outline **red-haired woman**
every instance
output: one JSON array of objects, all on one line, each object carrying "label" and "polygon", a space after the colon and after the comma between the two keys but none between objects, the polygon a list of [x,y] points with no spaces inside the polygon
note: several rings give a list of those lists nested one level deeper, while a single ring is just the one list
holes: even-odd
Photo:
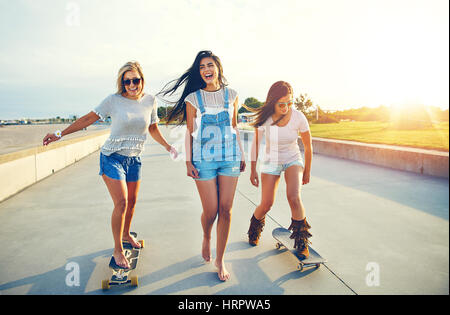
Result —
[{"label": "red-haired woman", "polygon": [[[309,183],[312,158],[312,148],[311,137],[308,122],[303,113],[293,108],[293,90],[289,83],[279,80],[270,87],[265,104],[256,111],[252,125],[255,129],[255,135],[252,146],[251,174],[250,179],[252,184],[257,187],[259,186],[258,174],[256,169],[260,142],[265,135],[266,145],[260,168],[262,189],[260,204],[256,208],[252,217],[248,233],[249,237],[249,243],[254,246],[258,244],[265,222],[265,217],[273,205],[281,173],[284,171],[287,191],[287,197],[291,210],[292,221],[289,230],[293,231],[291,238],[295,239],[295,246],[301,258],[305,258],[309,256],[308,243],[308,238],[312,236],[308,231],[311,227],[306,220],[305,210],[300,195],[302,185]],[[305,164],[303,160],[297,142],[300,133],[305,152]]]}]

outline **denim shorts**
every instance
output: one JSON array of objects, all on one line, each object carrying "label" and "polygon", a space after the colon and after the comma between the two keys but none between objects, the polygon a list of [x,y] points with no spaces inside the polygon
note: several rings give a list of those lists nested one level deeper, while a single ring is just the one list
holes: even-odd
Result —
[{"label": "denim shorts", "polygon": [[140,180],[141,174],[141,159],[137,156],[133,157],[129,157],[114,153],[108,156],[101,153],[100,156],[100,169],[99,176],[104,174],[109,177],[116,180],[124,180],[127,182],[135,182]]},{"label": "denim shorts", "polygon": [[236,177],[240,176],[240,167],[241,161],[193,161],[192,163],[198,172],[199,178],[194,179],[204,181],[212,179],[219,175],[224,176]]},{"label": "denim shorts", "polygon": [[303,169],[304,165],[301,160],[295,160],[295,161],[285,164],[283,164],[261,163],[260,170],[261,173],[280,176],[283,171],[284,171],[291,166],[296,165],[301,166]]}]

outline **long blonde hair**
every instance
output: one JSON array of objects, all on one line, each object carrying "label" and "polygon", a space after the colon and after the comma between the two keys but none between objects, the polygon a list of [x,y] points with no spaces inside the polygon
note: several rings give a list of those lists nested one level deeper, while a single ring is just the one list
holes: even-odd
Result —
[{"label": "long blonde hair", "polygon": [[124,74],[128,71],[134,71],[138,72],[141,78],[142,85],[142,89],[141,94],[143,93],[144,87],[144,77],[142,68],[138,61],[130,61],[121,67],[118,73],[117,80],[117,90],[116,94],[120,94],[126,93],[126,90],[123,81]]}]

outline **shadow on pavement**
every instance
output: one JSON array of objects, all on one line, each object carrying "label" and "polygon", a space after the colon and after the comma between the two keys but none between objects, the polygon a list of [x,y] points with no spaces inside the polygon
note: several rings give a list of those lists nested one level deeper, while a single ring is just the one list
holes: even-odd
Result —
[{"label": "shadow on pavement", "polygon": [[[59,268],[52,270],[42,274],[28,277],[0,285],[0,291],[8,290],[24,286],[31,285],[31,287],[27,293],[27,294],[32,295],[70,294],[84,294],[86,289],[87,284],[97,264],[93,261],[99,257],[103,257],[111,255],[113,249],[106,249],[98,252],[76,257],[68,258],[67,263]],[[70,286],[66,284],[66,279],[72,270],[73,269],[65,270],[69,263],[74,263],[78,264],[80,273],[79,285]]]}]

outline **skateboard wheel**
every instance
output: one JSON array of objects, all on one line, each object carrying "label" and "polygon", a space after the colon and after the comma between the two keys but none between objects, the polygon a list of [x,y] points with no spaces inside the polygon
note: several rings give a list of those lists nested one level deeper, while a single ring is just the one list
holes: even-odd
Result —
[{"label": "skateboard wheel", "polygon": [[316,268],[319,268],[321,264],[319,262],[317,265],[316,263]]},{"label": "skateboard wheel", "polygon": [[145,247],[145,243],[144,240],[139,240],[140,246],[141,244],[141,249]]},{"label": "skateboard wheel", "polygon": [[131,278],[131,285],[135,287],[139,286],[138,285],[138,276],[134,276],[132,277]]},{"label": "skateboard wheel", "polygon": [[101,285],[103,290],[107,290],[111,288],[110,287],[109,280],[102,280],[102,281]]},{"label": "skateboard wheel", "polygon": [[297,269],[300,271],[304,270],[303,269],[303,265],[304,264],[300,263],[297,265]]},{"label": "skateboard wheel", "polygon": [[278,243],[276,245],[277,250],[278,248],[279,250],[282,246],[282,244]]}]

